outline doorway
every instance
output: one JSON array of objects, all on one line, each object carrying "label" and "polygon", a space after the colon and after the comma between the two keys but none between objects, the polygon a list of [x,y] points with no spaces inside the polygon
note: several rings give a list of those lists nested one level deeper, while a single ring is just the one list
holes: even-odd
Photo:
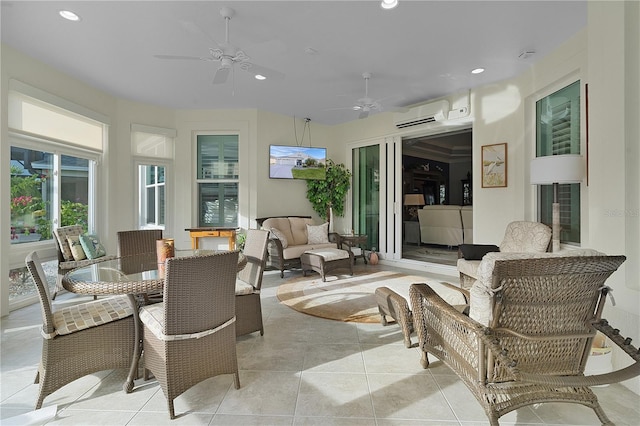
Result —
[{"label": "doorway", "polygon": [[420,212],[425,206],[440,205],[448,205],[455,206],[472,205],[472,128],[452,132],[430,135],[406,137],[402,139],[402,254],[400,258],[452,266],[456,266],[458,245],[455,240],[433,242],[427,236],[422,234],[429,216]]}]

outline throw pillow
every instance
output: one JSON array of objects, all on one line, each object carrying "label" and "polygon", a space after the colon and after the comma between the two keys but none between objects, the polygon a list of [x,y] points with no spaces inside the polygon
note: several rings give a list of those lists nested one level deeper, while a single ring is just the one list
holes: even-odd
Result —
[{"label": "throw pillow", "polygon": [[271,228],[270,231],[273,236],[275,238],[280,240],[283,249],[288,247],[288,241],[286,237],[283,232],[282,232],[276,228]]},{"label": "throw pillow", "polygon": [[104,247],[99,240],[97,236],[93,235],[85,234],[79,237],[82,246],[88,259],[95,259],[106,255],[106,251]]},{"label": "throw pillow", "polygon": [[329,223],[327,222],[323,224],[316,226],[306,224],[307,226],[308,244],[320,244],[329,243],[328,234],[328,229]]},{"label": "throw pillow", "polygon": [[67,236],[67,240],[73,257],[73,260],[78,261],[86,259],[87,257],[85,252],[80,241],[79,236]]},{"label": "throw pillow", "polygon": [[495,245],[466,244],[459,245],[460,250],[464,259],[469,260],[482,260],[483,256],[490,252],[498,252],[501,250]]}]

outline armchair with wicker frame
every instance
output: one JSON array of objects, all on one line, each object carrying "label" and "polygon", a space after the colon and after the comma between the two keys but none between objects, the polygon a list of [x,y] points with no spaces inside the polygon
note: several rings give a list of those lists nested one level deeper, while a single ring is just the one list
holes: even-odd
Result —
[{"label": "armchair with wicker frame", "polygon": [[[590,386],[619,382],[640,375],[640,352],[624,338],[601,317],[609,289],[604,282],[625,260],[624,256],[595,255],[562,257],[550,254],[541,254],[529,259],[515,254],[492,253],[484,257],[481,266],[488,275],[478,280],[471,289],[470,311],[468,316],[446,303],[427,284],[412,284],[410,291],[414,323],[419,340],[423,367],[429,367],[428,353],[432,354],[453,370],[471,391],[485,411],[492,425],[498,425],[498,419],[506,413],[527,405],[550,402],[569,402],[581,404],[593,409],[603,424],[611,424]],[[585,376],[585,367],[596,331],[604,333],[631,358],[631,365],[613,372]],[[474,315],[476,301],[478,306],[486,305],[484,315]]]}]

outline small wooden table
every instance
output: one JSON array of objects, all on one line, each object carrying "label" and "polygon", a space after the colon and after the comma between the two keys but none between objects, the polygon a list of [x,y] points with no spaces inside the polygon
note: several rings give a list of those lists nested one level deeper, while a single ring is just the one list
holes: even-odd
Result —
[{"label": "small wooden table", "polygon": [[236,234],[237,228],[219,227],[210,227],[206,228],[189,228],[184,230],[190,232],[191,242],[191,249],[199,249],[199,243],[198,239],[208,237],[228,237],[229,250],[235,250]]},{"label": "small wooden table", "polygon": [[[367,260],[365,256],[365,251],[363,247],[367,242],[367,234],[339,234],[339,240],[338,244],[340,248],[345,249],[352,253],[352,247],[359,247],[361,250],[361,254],[357,256],[362,258],[367,265]],[[355,255],[354,257],[354,263],[355,261]]]}]

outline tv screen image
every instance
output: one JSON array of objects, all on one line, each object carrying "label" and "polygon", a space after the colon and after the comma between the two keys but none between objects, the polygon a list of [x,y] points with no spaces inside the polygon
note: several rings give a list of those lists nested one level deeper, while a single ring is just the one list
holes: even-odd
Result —
[{"label": "tv screen image", "polygon": [[270,153],[269,177],[276,179],[324,180],[326,177],[326,158],[327,152],[326,148],[294,146],[270,145]]}]

